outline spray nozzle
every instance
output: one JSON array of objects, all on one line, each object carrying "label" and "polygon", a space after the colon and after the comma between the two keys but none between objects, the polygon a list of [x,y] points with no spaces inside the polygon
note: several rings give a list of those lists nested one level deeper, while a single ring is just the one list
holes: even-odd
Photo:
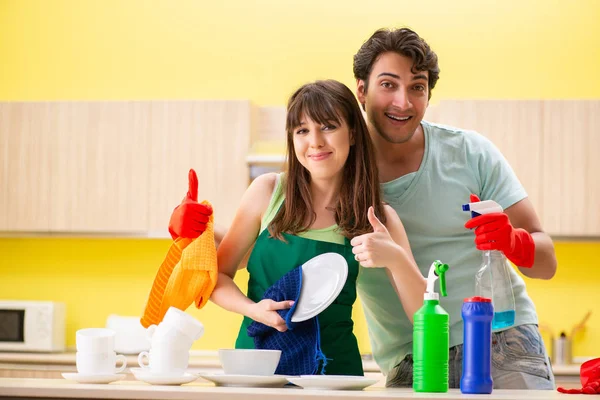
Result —
[{"label": "spray nozzle", "polygon": [[499,212],[503,212],[503,208],[499,204],[492,200],[486,200],[484,201],[476,202],[464,204],[462,206],[462,211],[471,211],[471,217],[473,218],[477,216],[482,215]]},{"label": "spray nozzle", "polygon": [[425,296],[425,299],[435,299],[435,300],[439,299],[439,295],[434,292],[434,286],[435,280],[440,279],[440,292],[442,296],[447,296],[446,287],[446,283],[445,274],[449,267],[447,264],[445,264],[438,260],[437,260],[432,263],[430,268],[427,280],[427,288]]}]

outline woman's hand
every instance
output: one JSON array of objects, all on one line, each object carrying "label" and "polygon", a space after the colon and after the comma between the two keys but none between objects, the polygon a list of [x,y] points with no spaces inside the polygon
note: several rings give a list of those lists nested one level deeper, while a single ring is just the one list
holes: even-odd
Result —
[{"label": "woman's hand", "polygon": [[368,210],[368,219],[373,228],[373,233],[364,234],[356,237],[351,240],[352,250],[355,255],[355,259],[364,267],[389,267],[395,264],[400,252],[404,251],[401,246],[396,243],[391,236],[388,230],[375,215],[372,205]]},{"label": "woman's hand", "polygon": [[287,330],[287,326],[284,320],[277,312],[277,310],[282,310],[291,308],[294,303],[293,301],[283,301],[279,302],[269,299],[264,299],[249,306],[249,310],[247,316],[253,320],[274,328],[280,332],[284,332]]}]

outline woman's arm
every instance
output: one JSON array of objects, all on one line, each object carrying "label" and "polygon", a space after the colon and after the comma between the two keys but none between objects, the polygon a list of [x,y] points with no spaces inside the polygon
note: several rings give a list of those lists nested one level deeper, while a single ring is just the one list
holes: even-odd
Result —
[{"label": "woman's arm", "polygon": [[423,305],[423,297],[426,287],[426,280],[419,270],[413,257],[405,230],[395,210],[388,205],[384,205],[387,222],[385,226],[376,218],[372,206],[368,211],[368,217],[375,232],[359,236],[352,239],[353,251],[361,265],[368,268],[377,267],[384,267],[408,317],[412,322],[414,313]]},{"label": "woman's arm", "polygon": [[411,322],[413,321],[413,315],[423,304],[423,297],[426,289],[427,281],[418,268],[413,256],[405,229],[399,217],[393,208],[389,205],[385,205],[385,209],[387,221],[387,227],[394,242],[400,246],[396,259],[396,263],[391,263],[388,265],[387,272],[391,280],[405,311]]},{"label": "woman's arm", "polygon": [[256,303],[244,295],[233,281],[238,266],[259,235],[262,216],[268,206],[276,180],[276,174],[272,173],[259,176],[254,180],[243,196],[231,226],[218,247],[217,254],[219,273],[217,284],[211,296],[212,301],[226,310],[238,313],[282,331],[286,330],[285,323],[275,310],[288,308],[292,307],[289,302],[277,302],[266,300]]}]

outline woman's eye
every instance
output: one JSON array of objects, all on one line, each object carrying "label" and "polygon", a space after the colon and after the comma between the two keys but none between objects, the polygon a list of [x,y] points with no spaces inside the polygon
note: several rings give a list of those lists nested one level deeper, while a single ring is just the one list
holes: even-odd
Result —
[{"label": "woman's eye", "polygon": [[307,133],[307,129],[303,128],[301,129],[299,129],[294,133],[299,134],[303,134]]},{"label": "woman's eye", "polygon": [[325,125],[320,129],[325,130],[332,130],[336,129],[336,126],[332,124],[327,124],[329,125]]}]

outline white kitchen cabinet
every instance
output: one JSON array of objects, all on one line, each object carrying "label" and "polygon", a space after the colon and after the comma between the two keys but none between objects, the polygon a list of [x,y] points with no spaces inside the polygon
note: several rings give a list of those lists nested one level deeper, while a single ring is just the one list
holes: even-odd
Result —
[{"label": "white kitchen cabinet", "polygon": [[49,153],[52,188],[50,199],[50,230],[62,232],[113,232],[146,231],[149,205],[145,195],[148,191],[148,137],[147,104],[131,102],[70,102],[58,104],[57,114],[51,122],[53,139]]},{"label": "white kitchen cabinet", "polygon": [[142,105],[129,102],[48,102],[16,103],[0,103],[0,137],[3,155],[0,231],[53,232],[117,232],[146,230],[148,206],[144,196],[147,191],[147,166],[148,152],[143,125],[145,120],[139,111]]},{"label": "white kitchen cabinet", "polygon": [[51,148],[53,141],[53,131],[52,124],[56,119],[57,105],[50,103],[38,103],[34,105],[27,103],[0,103],[0,229],[7,231],[50,231],[50,202],[53,190],[53,186],[51,181],[52,175],[50,168]]},{"label": "white kitchen cabinet", "polygon": [[[254,107],[245,100],[203,101],[51,102],[0,102],[0,231],[21,232],[166,233],[170,214],[187,192],[187,175],[190,168],[195,168],[199,176],[199,200],[208,199],[214,206],[217,226],[229,226],[249,181],[249,164],[261,165],[262,158],[247,161],[251,143],[285,141],[285,109],[281,107]],[[600,158],[600,101],[596,100],[444,100],[428,109],[427,120],[477,131],[493,141],[506,157],[526,189],[546,231],[557,236],[600,236]],[[284,146],[278,146],[277,163],[281,164]]]},{"label": "white kitchen cabinet", "polygon": [[199,179],[198,201],[207,200],[213,205],[216,225],[229,227],[248,184],[249,171],[245,159],[250,146],[251,108],[249,101],[187,101],[185,102],[153,102],[150,114],[150,128],[149,139],[150,153],[148,170],[149,186],[147,197],[149,201],[149,216],[148,227],[150,231],[166,230],[172,210],[178,205],[186,194],[188,189],[188,170],[194,167]]},{"label": "white kitchen cabinet", "polygon": [[251,117],[249,101],[165,101],[0,103],[1,170],[0,175],[0,231],[79,233],[143,233],[152,232],[166,235],[170,213],[186,194],[188,187],[187,173],[190,168],[195,168],[199,176],[199,198],[211,201],[214,205],[217,224],[224,226],[230,225],[248,181],[248,167],[245,160],[249,147]]},{"label": "white kitchen cabinet", "polygon": [[554,236],[587,237],[600,237],[600,180],[598,173],[600,166],[598,155],[600,151],[600,100],[557,100],[549,101],[527,100],[443,100],[428,111],[427,117],[430,121],[477,131],[488,138],[501,150],[527,191],[545,231]]},{"label": "white kitchen cabinet", "polygon": [[552,234],[568,236],[600,236],[600,100],[544,101],[544,137],[542,149],[543,159],[543,200],[542,205],[545,229]]}]

